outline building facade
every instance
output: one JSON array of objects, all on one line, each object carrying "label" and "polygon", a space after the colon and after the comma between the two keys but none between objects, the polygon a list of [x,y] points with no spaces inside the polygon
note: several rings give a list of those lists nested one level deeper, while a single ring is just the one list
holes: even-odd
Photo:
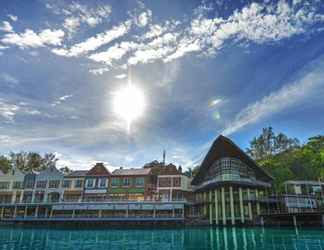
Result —
[{"label": "building facade", "polygon": [[94,167],[89,170],[85,175],[84,180],[83,201],[103,201],[108,199],[108,194],[109,180],[111,175],[109,171],[107,170],[103,163],[96,163]]},{"label": "building facade", "polygon": [[110,198],[114,200],[126,200],[137,201],[152,200],[153,194],[153,187],[154,183],[153,182],[151,173],[151,169],[147,168],[147,169],[143,168],[139,169],[121,169],[123,168],[113,171],[111,178],[110,194]]},{"label": "building facade", "polygon": [[64,176],[62,187],[64,190],[63,201],[66,202],[81,202],[83,198],[84,182],[86,174],[89,171],[85,170],[77,170],[79,171],[74,171]]},{"label": "building facade", "polygon": [[263,208],[262,199],[270,190],[273,178],[263,170],[247,155],[229,139],[223,136],[219,136],[214,142],[202,163],[197,174],[192,181],[193,188],[195,195],[195,204],[192,213],[197,214],[208,219],[210,224],[223,225],[231,225],[252,223],[254,218],[258,215],[260,215]]},{"label": "building facade", "polygon": [[20,170],[14,168],[8,171],[8,173],[4,174],[1,171],[0,176],[0,203],[11,203],[20,202],[22,199],[23,195],[23,191],[24,175]]}]

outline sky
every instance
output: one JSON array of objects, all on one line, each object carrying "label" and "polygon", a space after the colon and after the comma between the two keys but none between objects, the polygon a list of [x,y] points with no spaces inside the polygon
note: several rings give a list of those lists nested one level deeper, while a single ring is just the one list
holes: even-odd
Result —
[{"label": "sky", "polygon": [[[137,1],[133,0],[91,1],[9,0],[0,2],[0,153],[7,154],[12,151],[54,152],[59,159],[58,166],[67,166],[73,169],[89,169],[94,162],[101,161],[111,170],[120,167],[139,167],[156,159],[162,161],[162,151],[166,149],[166,161],[188,168],[200,163],[214,139],[221,134],[228,136],[243,149],[247,148],[252,138],[260,133],[263,127],[272,126],[275,132],[283,132],[304,142],[313,135],[324,134],[324,4],[322,0],[263,1],[223,0],[206,1],[172,0]],[[145,105],[140,115],[128,127],[114,106],[116,93],[131,83],[142,93]]]}]

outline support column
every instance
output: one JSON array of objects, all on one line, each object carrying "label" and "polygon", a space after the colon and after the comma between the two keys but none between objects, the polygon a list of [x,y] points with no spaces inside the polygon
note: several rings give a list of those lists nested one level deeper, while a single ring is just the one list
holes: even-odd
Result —
[{"label": "support column", "polygon": [[230,186],[230,201],[231,217],[231,221],[232,225],[235,225],[235,221],[234,206],[233,192],[233,188],[234,187]]},{"label": "support column", "polygon": [[35,211],[35,218],[38,218],[38,214],[39,206],[36,206]]},{"label": "support column", "polygon": [[221,188],[222,200],[222,215],[223,225],[226,225],[227,220],[226,219],[226,214],[225,207],[226,209],[225,202],[225,188],[223,187]]},{"label": "support column", "polygon": [[172,218],[175,218],[175,210],[173,206],[172,213]]},{"label": "support column", "polygon": [[32,196],[31,203],[34,203],[35,199],[35,191],[32,191]]},{"label": "support column", "polygon": [[217,188],[214,192],[215,196],[215,218],[216,224],[217,226],[219,222],[218,219],[219,221],[218,216],[218,201],[217,192]]},{"label": "support column", "polygon": [[15,204],[16,199],[16,195],[17,191],[14,191],[12,197],[11,203],[14,204]]},{"label": "support column", "polygon": [[240,186],[239,191],[239,195],[240,211],[241,219],[241,223],[244,224],[245,220],[244,213],[243,198],[242,189]]},{"label": "support column", "polygon": [[21,194],[19,203],[22,203],[23,201],[24,191],[21,191]]},{"label": "support column", "polygon": [[253,219],[252,216],[252,205],[250,200],[251,198],[250,194],[250,190],[248,187],[247,191],[248,197],[249,202],[248,200],[248,205],[249,219],[252,220]]},{"label": "support column", "polygon": [[48,216],[48,208],[46,206],[45,211],[45,218],[49,217]]},{"label": "support column", "polygon": [[156,218],[156,206],[154,204],[153,211],[153,218]]},{"label": "support column", "polygon": [[13,218],[16,218],[17,210],[17,205],[16,207],[15,205],[14,210]]},{"label": "support column", "polygon": [[212,191],[210,191],[209,194],[209,224],[212,225],[213,224],[212,215]]},{"label": "support column", "polygon": [[26,204],[24,212],[24,218],[27,216],[27,212],[28,208]]},{"label": "support column", "polygon": [[51,208],[49,217],[52,218],[53,214],[53,212],[52,208]]},{"label": "support column", "polygon": [[[98,213],[98,217],[101,218],[102,216],[102,210],[99,210]],[[74,210],[73,209],[73,211],[74,211]],[[128,211],[128,210],[127,209],[127,211]]]},{"label": "support column", "polygon": [[260,212],[260,207],[259,198],[258,200],[259,196],[257,188],[255,192],[256,192],[256,201],[257,215],[258,215],[262,214]]},{"label": "support column", "polygon": [[75,210],[72,210],[72,218],[75,218]]}]

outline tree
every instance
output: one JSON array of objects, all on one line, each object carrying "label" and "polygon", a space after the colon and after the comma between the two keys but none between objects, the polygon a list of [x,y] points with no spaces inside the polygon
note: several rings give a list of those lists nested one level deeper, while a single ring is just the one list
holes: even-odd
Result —
[{"label": "tree", "polygon": [[51,153],[47,153],[43,156],[42,157],[39,153],[31,152],[24,152],[22,151],[17,153],[11,152],[10,155],[10,160],[13,166],[21,170],[26,172],[34,170],[39,171],[43,170],[51,166],[55,166],[58,159],[56,158],[55,154]]},{"label": "tree", "polygon": [[258,137],[254,137],[250,144],[250,148],[247,149],[247,152],[253,159],[258,160],[264,159],[287,150],[293,149],[299,146],[299,140],[296,138],[290,138],[281,132],[277,135],[274,133],[272,127],[262,128],[262,133]]},{"label": "tree", "polygon": [[66,166],[61,168],[60,167],[59,171],[66,175],[71,173],[73,171],[68,167]]},{"label": "tree", "polygon": [[0,156],[0,169],[3,173],[7,173],[11,168],[11,163],[9,159],[5,156],[1,155],[3,156]]}]

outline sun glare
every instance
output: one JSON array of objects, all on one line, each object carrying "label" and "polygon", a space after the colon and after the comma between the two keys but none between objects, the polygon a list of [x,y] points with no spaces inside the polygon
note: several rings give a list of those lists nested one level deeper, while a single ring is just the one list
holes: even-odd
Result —
[{"label": "sun glare", "polygon": [[127,86],[115,92],[114,98],[113,101],[113,109],[114,113],[118,115],[121,118],[125,120],[127,124],[127,128],[128,132],[130,131],[130,127],[132,122],[137,119],[144,113],[145,107],[145,102],[144,93],[133,85],[132,84],[128,84]]}]

